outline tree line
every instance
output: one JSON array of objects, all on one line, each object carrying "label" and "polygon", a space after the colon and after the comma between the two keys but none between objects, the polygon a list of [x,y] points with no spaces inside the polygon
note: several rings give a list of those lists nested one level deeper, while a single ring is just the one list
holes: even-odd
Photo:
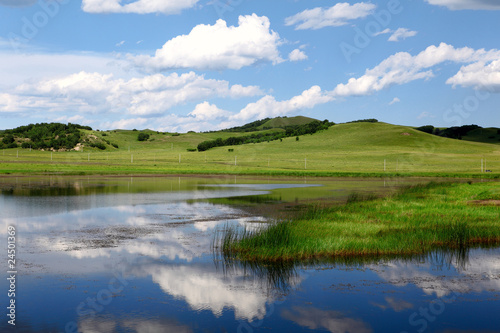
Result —
[{"label": "tree line", "polygon": [[282,139],[284,138],[296,136],[296,137],[307,134],[313,134],[319,131],[327,129],[335,124],[324,119],[324,121],[313,121],[307,124],[289,126],[285,127],[285,131],[266,133],[254,133],[250,135],[235,137],[230,137],[226,139],[218,138],[215,140],[204,141],[198,145],[198,151],[205,151],[215,147],[230,146],[253,143],[258,143],[268,141],[268,142]]},{"label": "tree line", "polygon": [[472,124],[472,125],[457,126],[444,129],[436,128],[431,125],[422,126],[415,129],[427,133],[443,137],[455,139],[462,139],[462,137],[467,135],[470,131],[482,128],[481,126],[476,125]]}]

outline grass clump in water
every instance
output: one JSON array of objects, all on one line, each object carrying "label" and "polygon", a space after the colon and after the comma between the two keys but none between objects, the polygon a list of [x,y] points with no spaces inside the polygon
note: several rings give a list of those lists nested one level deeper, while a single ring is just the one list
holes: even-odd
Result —
[{"label": "grass clump in water", "polygon": [[363,197],[359,195],[352,195],[345,206],[313,206],[308,208],[301,216],[280,222],[275,222],[267,227],[256,231],[228,229],[220,245],[224,254],[244,260],[292,260],[322,257],[338,257],[382,255],[409,255],[426,253],[437,248],[461,248],[481,244],[494,244],[500,242],[500,211],[497,205],[476,205],[474,199],[486,191],[496,192],[500,183],[455,184],[429,183],[430,184],[407,187],[394,195],[385,198]]}]

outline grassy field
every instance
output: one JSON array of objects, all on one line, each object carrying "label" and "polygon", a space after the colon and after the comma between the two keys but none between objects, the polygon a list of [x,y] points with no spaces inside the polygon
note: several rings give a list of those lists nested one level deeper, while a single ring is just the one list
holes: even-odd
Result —
[{"label": "grassy field", "polygon": [[327,130],[311,135],[301,136],[297,142],[295,137],[269,142],[236,146],[215,148],[205,152],[187,152],[202,141],[241,135],[246,133],[198,133],[174,134],[145,131],[151,135],[148,142],[137,142],[138,131],[85,131],[89,135],[94,135],[117,145],[118,149],[109,146],[104,152],[94,148],[68,152],[33,151],[27,149],[5,149],[0,152],[0,173],[19,174],[26,173],[47,174],[166,174],[170,173],[191,174],[228,174],[338,176],[396,176],[443,176],[500,178],[500,145],[448,139],[427,134],[408,127],[379,123],[353,123],[336,125]]},{"label": "grassy field", "polygon": [[257,232],[228,228],[216,242],[226,257],[248,260],[292,260],[327,257],[337,257],[421,254],[439,248],[463,248],[471,245],[500,243],[500,182],[488,183],[439,184],[434,183],[409,187],[394,195],[381,199],[368,196],[352,195],[345,206],[322,207],[314,206],[298,218],[274,224]]}]

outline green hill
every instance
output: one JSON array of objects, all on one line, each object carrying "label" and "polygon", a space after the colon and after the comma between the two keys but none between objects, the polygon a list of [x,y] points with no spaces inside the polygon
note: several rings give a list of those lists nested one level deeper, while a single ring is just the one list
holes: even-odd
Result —
[{"label": "green hill", "polygon": [[500,129],[498,128],[482,128],[474,130],[473,130],[467,133],[467,135],[466,135],[461,138],[464,140],[478,142],[497,144],[500,144]]},{"label": "green hill", "polygon": [[314,121],[317,121],[317,119],[301,116],[298,116],[294,117],[278,117],[271,119],[270,119],[266,122],[258,127],[256,128],[259,129],[283,128],[294,126],[304,125]]},{"label": "green hill", "polygon": [[500,129],[496,128],[483,128],[477,125],[466,125],[458,127],[442,128],[436,128],[431,125],[421,126],[415,129],[431,134],[443,137],[462,140],[496,144],[500,144]]},{"label": "green hill", "polygon": [[[23,149],[3,149],[0,153],[0,173],[95,173],[106,174],[193,173],[315,175],[434,175],[459,176],[478,175],[483,171],[490,170],[494,172],[480,175],[492,177],[500,176],[500,146],[495,144],[452,139],[429,134],[409,127],[380,123],[357,122],[336,125],[312,134],[300,135],[299,140],[294,136],[272,141],[259,142],[223,147],[216,147],[204,152],[193,151],[203,141],[247,136],[257,133],[287,132],[283,129],[274,129],[258,132],[239,132],[185,133],[181,134],[150,131],[115,130],[101,131],[81,129],[83,141],[90,137],[99,142],[106,140],[119,146],[103,150],[85,145],[82,151],[61,151],[53,153]],[[481,132],[471,132],[478,137],[491,136],[491,129]],[[150,135],[147,141],[138,141],[138,135],[141,131]]]}]

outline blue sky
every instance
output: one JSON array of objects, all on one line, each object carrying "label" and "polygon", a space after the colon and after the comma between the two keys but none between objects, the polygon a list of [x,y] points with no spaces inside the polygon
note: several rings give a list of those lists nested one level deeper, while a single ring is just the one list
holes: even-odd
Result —
[{"label": "blue sky", "polygon": [[235,126],[266,117],[303,115],[338,122],[374,117],[388,123],[415,126],[430,124],[449,127],[475,123],[485,127],[500,126],[500,38],[500,0],[385,0],[381,1],[225,0],[0,0],[0,128],[4,129],[36,122],[70,122],[88,125],[98,129],[131,128],[181,132],[213,130]]}]

